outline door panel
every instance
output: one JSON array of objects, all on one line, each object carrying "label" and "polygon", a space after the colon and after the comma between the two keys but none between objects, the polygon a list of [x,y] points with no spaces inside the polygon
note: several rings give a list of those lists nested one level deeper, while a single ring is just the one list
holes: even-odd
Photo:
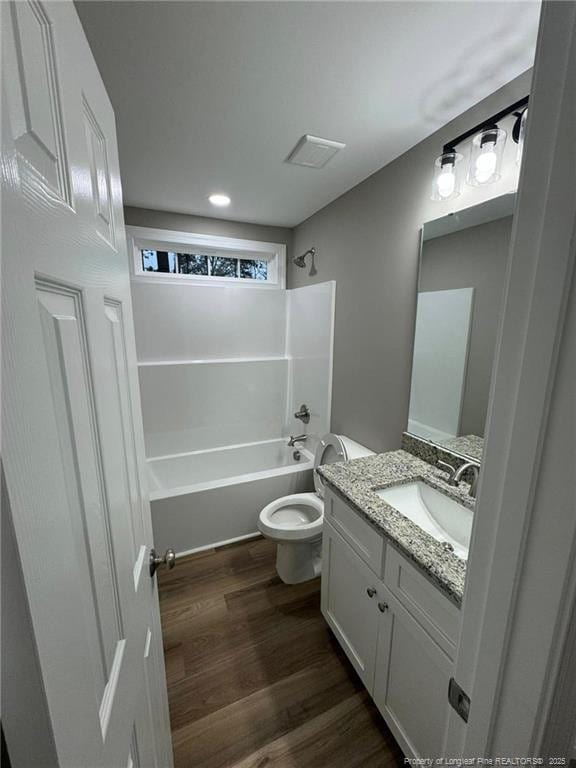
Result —
[{"label": "door panel", "polygon": [[90,636],[96,638],[92,648],[94,678],[99,690],[99,707],[111,671],[118,644],[123,637],[118,580],[112,546],[112,530],[103,479],[101,450],[96,430],[95,407],[90,395],[93,390],[90,378],[81,295],[78,291],[59,284],[36,280],[47,366],[51,385],[51,394],[57,425],[59,442],[70,509],[77,511],[69,520],[76,542],[76,551],[82,555],[78,558],[78,576],[86,603],[85,609],[86,621],[90,623]]},{"label": "door panel", "polygon": [[6,23],[10,24],[12,34],[6,35],[6,54],[10,71],[17,75],[12,79],[6,78],[14,142],[19,153],[26,159],[28,168],[33,169],[66,202],[71,202],[59,86],[53,31],[48,15],[42,3],[34,1],[12,3]]},{"label": "door panel", "polygon": [[3,315],[4,337],[3,458],[15,532],[59,764],[70,767],[113,768],[125,765],[168,768],[172,763],[156,584],[149,576],[147,561],[152,542],[150,511],[143,478],[143,442],[115,130],[113,113],[72,3],[26,1],[1,4],[4,60],[2,88],[8,103],[8,129],[2,132],[2,166],[12,171],[2,176],[2,193],[9,191],[15,201],[10,230],[3,230]]},{"label": "door panel", "polygon": [[108,150],[106,138],[84,94],[83,95],[82,102],[88,152],[94,220],[94,225],[96,229],[111,246],[115,247],[115,236],[111,202],[110,175],[108,163]]},{"label": "door panel", "polygon": [[104,300],[111,369],[111,380],[115,386],[115,399],[117,406],[118,426],[121,432],[121,439],[124,448],[123,452],[126,457],[126,467],[127,489],[131,514],[133,533],[137,542],[141,540],[145,530],[143,515],[142,497],[137,462],[136,439],[132,417],[133,410],[129,382],[129,369],[126,351],[126,338],[122,303],[106,296]]}]

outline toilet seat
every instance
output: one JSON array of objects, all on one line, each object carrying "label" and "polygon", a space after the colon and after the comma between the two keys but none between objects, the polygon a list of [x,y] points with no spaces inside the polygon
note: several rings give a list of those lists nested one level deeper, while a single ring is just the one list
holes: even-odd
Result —
[{"label": "toilet seat", "polygon": [[268,504],[262,511],[259,518],[259,528],[262,533],[272,539],[284,541],[296,541],[311,540],[320,535],[322,531],[324,506],[322,500],[314,493],[300,493],[282,497]]},{"label": "toilet seat", "polygon": [[318,443],[315,454],[313,475],[315,490],[319,497],[323,500],[325,491],[325,484],[323,478],[316,472],[316,468],[323,465],[347,460],[347,453],[345,445],[340,436],[332,433],[327,433]]}]

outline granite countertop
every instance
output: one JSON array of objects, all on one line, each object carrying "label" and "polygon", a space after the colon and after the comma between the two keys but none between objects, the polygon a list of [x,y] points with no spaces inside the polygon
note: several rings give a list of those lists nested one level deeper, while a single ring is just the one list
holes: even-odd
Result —
[{"label": "granite countertop", "polygon": [[439,442],[440,445],[451,450],[467,456],[481,463],[483,452],[483,446],[484,442],[483,438],[476,435],[471,434],[469,435],[452,438]]},{"label": "granite countertop", "polygon": [[461,605],[467,564],[411,521],[376,495],[375,490],[420,479],[470,509],[474,509],[474,501],[468,494],[469,486],[464,482],[458,487],[449,486],[445,481],[446,473],[403,450],[398,450],[344,462],[322,465],[317,470],[322,477],[345,497],[376,529],[382,533],[433,580],[442,591],[457,605]]}]

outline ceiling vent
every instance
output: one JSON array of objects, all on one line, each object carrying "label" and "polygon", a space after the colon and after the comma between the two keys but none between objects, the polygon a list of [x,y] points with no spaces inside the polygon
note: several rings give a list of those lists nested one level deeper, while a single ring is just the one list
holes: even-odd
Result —
[{"label": "ceiling vent", "polygon": [[319,169],[324,167],[334,155],[346,146],[344,143],[321,138],[309,135],[305,135],[299,141],[287,158],[286,162],[311,168],[315,168]]}]

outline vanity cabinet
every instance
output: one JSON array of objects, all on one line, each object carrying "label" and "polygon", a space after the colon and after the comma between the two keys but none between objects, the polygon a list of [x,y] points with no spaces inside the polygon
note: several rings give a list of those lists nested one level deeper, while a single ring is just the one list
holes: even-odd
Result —
[{"label": "vanity cabinet", "polygon": [[325,523],[323,537],[322,613],[403,750],[408,757],[440,757],[448,713],[448,683],[452,675],[460,618],[459,609],[417,568],[336,494],[328,489],[325,502]]}]

